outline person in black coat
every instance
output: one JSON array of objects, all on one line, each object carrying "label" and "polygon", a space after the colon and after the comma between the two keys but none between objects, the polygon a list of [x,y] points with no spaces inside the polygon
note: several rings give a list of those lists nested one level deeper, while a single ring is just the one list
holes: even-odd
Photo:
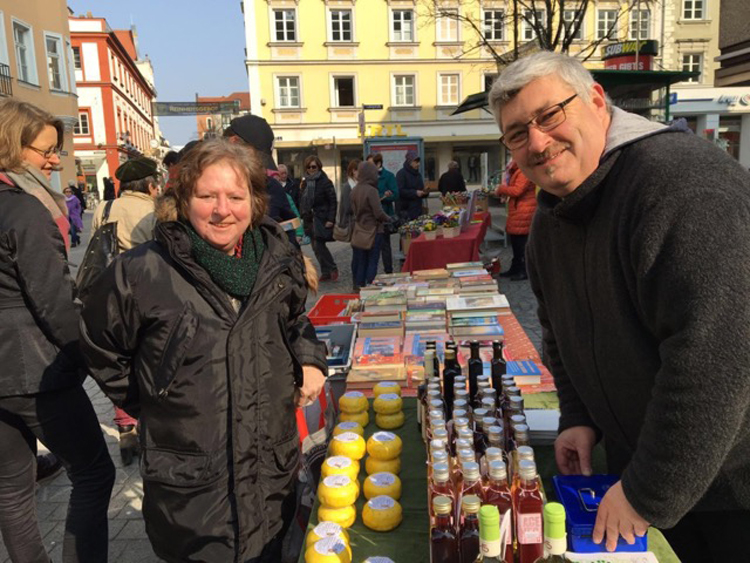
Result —
[{"label": "person in black coat", "polygon": [[442,195],[453,192],[466,192],[466,186],[465,181],[459,169],[458,161],[450,161],[448,165],[448,170],[439,178],[438,188]]},{"label": "person in black coat", "polygon": [[317,398],[325,382],[326,353],[304,311],[312,273],[278,224],[265,215],[265,168],[257,152],[220,138],[201,142],[183,160],[171,196],[164,196],[154,240],[118,256],[94,285],[82,311],[81,346],[91,374],[111,400],[140,420],[142,445],[143,513],[147,533],[157,556],[168,562],[200,561],[208,563],[281,561],[280,543],[295,506],[294,484],[300,449],[294,409]]},{"label": "person in black coat", "polygon": [[408,151],[405,157],[405,161],[403,167],[396,175],[396,179],[398,187],[401,206],[401,214],[405,216],[407,220],[413,220],[423,214],[423,198],[427,197],[428,192],[425,189],[423,179],[419,171],[420,157],[416,151]]},{"label": "person in black coat", "polygon": [[300,184],[298,180],[290,177],[289,175],[287,166],[283,164],[278,164],[278,174],[277,178],[287,194],[291,196],[295,206],[299,209],[300,205]]},{"label": "person in black coat", "polygon": [[304,160],[305,172],[301,187],[301,215],[304,221],[305,232],[311,239],[314,252],[321,269],[321,276],[320,281],[336,281],[339,275],[337,265],[325,243],[333,240],[333,227],[336,219],[337,209],[337,201],[335,189],[331,181],[322,169],[322,164],[318,156],[312,155]]},{"label": "person in black coat", "polygon": [[110,201],[116,198],[115,184],[111,177],[105,177],[103,181],[104,185],[103,197],[105,201]]}]

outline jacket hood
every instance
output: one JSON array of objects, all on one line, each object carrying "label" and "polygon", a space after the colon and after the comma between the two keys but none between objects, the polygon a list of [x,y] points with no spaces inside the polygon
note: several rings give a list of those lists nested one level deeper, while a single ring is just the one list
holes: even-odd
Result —
[{"label": "jacket hood", "polygon": [[405,158],[404,167],[409,167],[414,160],[418,160],[420,158],[418,153],[416,151],[410,150],[406,152]]},{"label": "jacket hood", "polygon": [[366,184],[371,186],[377,188],[379,175],[377,167],[373,163],[365,161],[361,163],[358,168],[358,184]]},{"label": "jacket hood", "polygon": [[610,125],[607,134],[605,148],[601,160],[605,159],[612,152],[641,139],[657,134],[688,129],[682,120],[669,127],[613,106]]}]

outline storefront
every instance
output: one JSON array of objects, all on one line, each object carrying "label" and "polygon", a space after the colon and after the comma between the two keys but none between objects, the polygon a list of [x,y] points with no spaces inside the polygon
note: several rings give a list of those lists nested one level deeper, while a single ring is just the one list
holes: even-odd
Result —
[{"label": "storefront", "polygon": [[713,141],[739,161],[744,167],[750,167],[750,87],[730,87],[726,88],[675,88],[671,112],[673,118],[685,118],[690,126],[698,135]]}]

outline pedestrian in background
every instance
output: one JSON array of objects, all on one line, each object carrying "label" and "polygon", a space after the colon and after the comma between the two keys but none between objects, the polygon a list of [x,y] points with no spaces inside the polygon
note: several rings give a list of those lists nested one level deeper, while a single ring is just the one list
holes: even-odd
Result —
[{"label": "pedestrian in background", "polygon": [[66,248],[69,231],[65,198],[49,185],[52,172],[59,169],[64,123],[39,107],[10,98],[0,103],[0,296],[0,462],[0,531],[11,562],[49,562],[37,521],[35,476],[37,439],[62,461],[72,485],[64,534],[62,558],[65,562],[106,562],[108,557],[108,527],[107,512],[115,471],[94,409],[82,384],[84,363],[79,350],[79,313],[74,303],[75,287],[68,268]]},{"label": "pedestrian in background", "polygon": [[496,195],[508,202],[508,213],[505,230],[509,237],[513,252],[513,257],[510,267],[499,275],[503,277],[509,277],[513,281],[527,280],[525,252],[533,217],[537,207],[536,186],[523,174],[515,160],[511,160],[504,175],[504,182],[499,185],[496,190]]},{"label": "pedestrian in background", "polygon": [[383,239],[384,227],[390,220],[390,216],[383,211],[377,189],[378,181],[378,172],[376,166],[370,162],[359,163],[357,183],[351,194],[351,203],[355,226],[355,231],[374,232],[371,245],[367,248],[356,246],[356,235],[352,236],[352,242],[354,258],[354,281],[359,288],[371,284],[377,274],[380,252],[380,248]]},{"label": "pedestrian in background", "polygon": [[[338,211],[337,228],[348,230],[348,240],[345,241],[350,243],[351,237],[351,232],[354,222],[353,212],[351,204],[351,193],[357,183],[358,177],[358,168],[361,160],[355,158],[349,162],[347,169],[347,178],[343,183],[340,191],[341,195],[341,199]],[[354,277],[356,269],[356,253],[352,253],[351,267],[353,286],[353,292],[357,293],[359,288]]]},{"label": "pedestrian in background", "polygon": [[114,200],[117,194],[116,193],[114,181],[111,177],[105,177],[103,181],[104,185],[103,198],[106,201]]},{"label": "pedestrian in background", "polygon": [[117,257],[95,284],[82,312],[82,349],[94,378],[112,400],[141,421],[142,440],[143,514],[147,533],[157,556],[168,562],[281,562],[280,550],[285,524],[290,524],[296,504],[293,488],[300,453],[294,408],[317,398],[325,382],[326,353],[304,311],[312,273],[306,270],[301,254],[289,241],[282,227],[265,215],[266,170],[258,151],[219,138],[202,142],[183,158],[172,195],[161,198],[160,217],[172,219],[157,225],[155,240]]},{"label": "pedestrian in background", "polygon": [[466,192],[466,183],[459,169],[458,161],[453,160],[449,162],[447,171],[441,175],[438,184],[438,189],[442,195],[453,192]]},{"label": "pedestrian in background", "polygon": [[425,188],[423,179],[419,170],[420,164],[420,158],[417,152],[411,150],[406,153],[404,163],[402,168],[396,175],[397,187],[401,204],[401,213],[407,221],[415,219],[423,214],[423,200],[428,194]]},{"label": "pedestrian in background", "polygon": [[278,174],[277,179],[288,195],[290,195],[296,208],[299,209],[300,205],[300,192],[299,181],[289,176],[288,167],[284,164],[278,164]]},{"label": "pedestrian in background", "polygon": [[388,274],[393,273],[393,263],[391,241],[392,230],[391,226],[395,224],[396,216],[395,203],[399,201],[399,190],[395,175],[388,170],[383,165],[383,158],[381,153],[374,153],[372,156],[372,162],[377,167],[378,173],[378,191],[383,211],[391,218],[390,222],[386,224],[381,243],[381,252],[384,272]]},{"label": "pedestrian in background", "polygon": [[70,224],[70,228],[69,230],[71,247],[77,247],[80,243],[80,238],[78,233],[82,231],[83,227],[82,216],[82,212],[80,200],[75,195],[71,186],[67,186],[63,191],[68,212],[68,220]]},{"label": "pedestrian in background", "polygon": [[330,251],[325,244],[333,239],[333,229],[336,218],[337,206],[336,192],[332,182],[323,170],[321,161],[316,155],[310,155],[304,160],[305,175],[301,184],[301,212],[304,223],[306,235],[311,238],[313,249],[321,271],[320,281],[337,281],[339,276],[338,268]]}]

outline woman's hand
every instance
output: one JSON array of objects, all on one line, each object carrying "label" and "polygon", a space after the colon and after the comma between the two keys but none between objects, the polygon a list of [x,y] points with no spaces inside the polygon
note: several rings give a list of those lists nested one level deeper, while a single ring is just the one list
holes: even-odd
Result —
[{"label": "woman's hand", "polygon": [[322,371],[317,367],[306,364],[303,368],[303,383],[302,387],[296,389],[295,394],[296,405],[299,407],[307,406],[316,400],[324,386],[326,378]]}]

